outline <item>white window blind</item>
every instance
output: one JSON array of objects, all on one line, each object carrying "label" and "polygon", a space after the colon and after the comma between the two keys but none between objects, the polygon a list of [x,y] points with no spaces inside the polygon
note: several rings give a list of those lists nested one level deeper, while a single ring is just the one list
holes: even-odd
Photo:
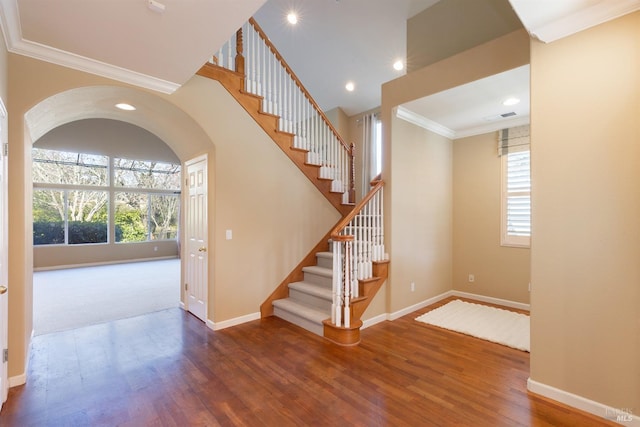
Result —
[{"label": "white window blind", "polygon": [[[512,130],[504,130],[500,132],[501,136],[499,143],[499,153],[502,157],[503,182],[502,187],[502,235],[501,244],[507,246],[529,246],[531,233],[531,195],[530,156],[528,126],[516,128],[516,132],[508,132]],[[510,133],[515,137],[509,138]]]}]

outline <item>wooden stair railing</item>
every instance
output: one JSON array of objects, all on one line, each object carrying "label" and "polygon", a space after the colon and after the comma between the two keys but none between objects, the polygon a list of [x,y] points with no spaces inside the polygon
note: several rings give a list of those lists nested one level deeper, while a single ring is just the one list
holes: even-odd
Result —
[{"label": "wooden stair railing", "polygon": [[354,146],[346,144],[329,120],[255,20],[251,18],[217,54],[196,73],[200,75],[218,80],[284,152],[344,217],[352,210],[355,196]]},{"label": "wooden stair railing", "polygon": [[336,225],[330,234],[334,253],[333,296],[332,317],[324,322],[324,336],[340,345],[354,345],[360,341],[361,317],[382,285],[388,277],[388,260],[384,248],[383,187],[385,183],[381,180],[372,181],[372,188],[351,212]]}]

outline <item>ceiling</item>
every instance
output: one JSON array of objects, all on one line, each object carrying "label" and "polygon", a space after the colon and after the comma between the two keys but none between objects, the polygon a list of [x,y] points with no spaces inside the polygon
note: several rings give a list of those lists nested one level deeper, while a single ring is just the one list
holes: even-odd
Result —
[{"label": "ceiling", "polygon": [[[380,84],[401,76],[405,71],[395,71],[391,66],[395,59],[406,57],[406,22],[408,18],[439,2],[432,0],[157,0],[0,0],[0,21],[9,51],[165,93],[173,92],[193,76],[197,69],[251,16],[255,17],[323,109],[342,108],[349,116],[381,105]],[[459,137],[487,126],[490,118],[507,111],[484,105],[483,101],[497,102],[509,94],[520,94],[519,116],[528,116],[528,66],[510,73],[498,75],[413,102],[403,107]],[[550,42],[594,25],[640,9],[640,0],[508,0],[530,34],[544,42]],[[295,28],[285,24],[285,13],[291,7],[296,7],[301,19]],[[350,93],[343,89],[348,80],[356,81],[356,90]],[[165,7],[161,14],[149,8],[150,1],[160,8]]]},{"label": "ceiling", "polygon": [[[404,75],[405,71],[396,71],[392,66],[397,59],[405,61],[407,19],[435,4],[440,0],[270,0],[255,14],[255,18],[322,109],[327,110],[339,107],[349,116],[380,106],[381,100],[381,84]],[[295,11],[300,17],[296,26],[288,25],[285,18],[290,11]],[[344,87],[349,80],[355,83],[355,90],[349,93]]]},{"label": "ceiling", "polygon": [[159,13],[148,7],[149,0],[0,0],[0,10],[3,30],[9,51],[166,93],[171,93],[191,78],[216,50],[263,4],[266,0],[158,0],[164,7],[164,12]]},{"label": "ceiling", "polygon": [[[398,116],[446,137],[454,139],[491,132],[496,130],[530,123],[529,122],[529,66],[527,65],[463,85],[404,104],[399,109]],[[518,104],[510,106],[502,105],[507,98],[514,98],[520,100]]]}]

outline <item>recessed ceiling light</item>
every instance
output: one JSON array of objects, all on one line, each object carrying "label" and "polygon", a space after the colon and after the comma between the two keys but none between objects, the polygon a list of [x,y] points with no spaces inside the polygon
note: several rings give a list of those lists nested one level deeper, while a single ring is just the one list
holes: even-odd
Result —
[{"label": "recessed ceiling light", "polygon": [[294,12],[290,12],[287,16],[287,21],[292,25],[293,25],[297,24],[298,20],[297,14]]},{"label": "recessed ceiling light", "polygon": [[510,106],[518,104],[520,101],[520,99],[513,97],[509,97],[511,98],[507,98],[503,103],[503,105],[508,106]]},{"label": "recessed ceiling light", "polygon": [[404,67],[403,61],[402,60],[398,60],[393,64],[393,68],[398,71],[402,70]]},{"label": "recessed ceiling light", "polygon": [[119,103],[115,105],[118,108],[122,110],[129,111],[133,111],[137,109],[132,105],[127,103]]},{"label": "recessed ceiling light", "polygon": [[346,90],[350,92],[354,91],[355,87],[354,83],[352,82],[348,82],[345,86]]}]

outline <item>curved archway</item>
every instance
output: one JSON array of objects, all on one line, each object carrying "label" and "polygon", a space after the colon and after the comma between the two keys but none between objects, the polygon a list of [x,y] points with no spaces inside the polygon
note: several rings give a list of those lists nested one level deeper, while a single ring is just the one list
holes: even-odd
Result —
[{"label": "curved archway", "polygon": [[[213,143],[198,123],[181,109],[164,98],[146,91],[118,86],[88,86],[68,90],[51,96],[39,102],[25,113],[25,144],[29,142],[33,143],[49,132],[62,126],[87,119],[108,119],[131,124],[154,134],[170,148],[182,163],[198,154],[211,150]],[[148,242],[146,250],[152,257],[160,245],[160,251],[155,254],[163,254],[162,242]],[[130,256],[134,249],[118,246],[118,257],[145,258],[145,256]],[[136,111],[122,111],[114,106],[121,102],[126,102],[136,107]],[[25,168],[25,184],[32,185],[30,171]],[[75,253],[90,252],[87,248],[71,248]],[[145,253],[138,243],[135,251]],[[38,259],[32,246],[34,253],[34,261]],[[87,260],[78,258],[81,264]],[[107,262],[119,260],[102,259]]]},{"label": "curved archway", "polygon": [[[25,126],[33,142],[49,131],[61,125],[74,121],[91,118],[108,118],[130,123],[152,132],[167,144],[176,154],[182,162],[212,147],[212,142],[196,121],[175,105],[152,93],[132,88],[117,86],[87,86],[62,92],[43,100],[29,110],[25,115]],[[121,111],[114,106],[120,102],[126,102],[136,107],[136,111]]]}]

